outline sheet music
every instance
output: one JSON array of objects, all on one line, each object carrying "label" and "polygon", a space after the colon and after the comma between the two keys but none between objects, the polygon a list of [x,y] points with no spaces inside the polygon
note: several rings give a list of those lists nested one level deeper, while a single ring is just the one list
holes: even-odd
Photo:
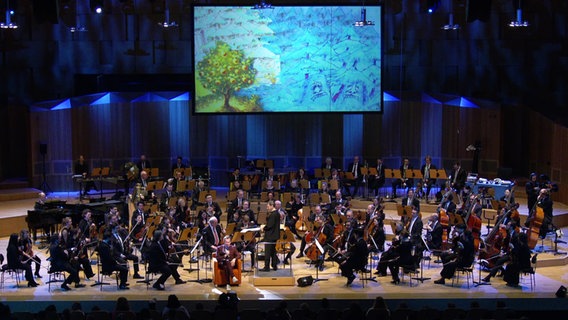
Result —
[{"label": "sheet music", "polygon": [[260,232],[261,230],[261,228],[260,227],[257,227],[253,228],[247,228],[243,229],[240,231],[241,233],[252,232]]}]

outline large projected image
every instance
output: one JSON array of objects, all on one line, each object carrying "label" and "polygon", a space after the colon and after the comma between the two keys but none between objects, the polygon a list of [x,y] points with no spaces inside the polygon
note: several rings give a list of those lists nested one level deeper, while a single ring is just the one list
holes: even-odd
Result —
[{"label": "large projected image", "polygon": [[381,67],[381,6],[366,6],[366,20],[375,24],[361,27],[354,26],[354,22],[362,20],[362,10],[361,6],[277,7],[269,9],[256,9],[244,7],[195,6],[194,11],[194,109],[194,113],[273,112],[382,112]]}]

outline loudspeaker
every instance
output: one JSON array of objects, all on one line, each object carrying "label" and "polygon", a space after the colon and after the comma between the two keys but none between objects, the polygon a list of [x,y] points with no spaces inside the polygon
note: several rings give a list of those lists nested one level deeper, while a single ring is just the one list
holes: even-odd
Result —
[{"label": "loudspeaker", "polygon": [[46,155],[47,153],[47,144],[43,143],[40,143],[39,148],[40,154],[42,155]]},{"label": "loudspeaker", "polygon": [[567,288],[563,286],[560,286],[556,293],[556,297],[561,298],[565,298],[567,293]]},{"label": "loudspeaker", "polygon": [[299,287],[305,287],[309,286],[313,284],[313,280],[314,280],[312,276],[308,276],[304,277],[298,278],[297,283]]}]

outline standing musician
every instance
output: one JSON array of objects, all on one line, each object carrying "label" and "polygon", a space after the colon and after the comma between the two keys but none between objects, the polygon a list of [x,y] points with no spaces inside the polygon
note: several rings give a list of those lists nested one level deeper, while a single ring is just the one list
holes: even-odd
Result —
[{"label": "standing musician", "polygon": [[539,237],[543,239],[545,238],[548,231],[553,229],[552,221],[553,217],[553,202],[550,197],[548,189],[542,188],[539,193],[535,205],[530,212],[529,216],[526,221],[525,226],[530,226],[531,221],[535,218],[536,212],[536,206],[541,207],[544,213],[544,217],[539,231]]},{"label": "standing musician", "polygon": [[371,189],[375,191],[374,192],[375,196],[378,196],[380,188],[384,187],[385,181],[385,169],[382,158],[378,157],[380,158],[377,158],[377,162],[376,166],[377,174],[369,177],[369,182]]},{"label": "standing musician", "polygon": [[278,269],[277,266],[276,241],[280,238],[280,215],[276,209],[275,210],[274,202],[270,201],[267,204],[267,211],[268,213],[266,225],[264,226],[263,230],[265,234],[262,241],[266,242],[265,247],[265,253],[264,268],[260,269],[260,271],[270,271],[270,265],[275,272]]},{"label": "standing musician", "polygon": [[18,247],[23,256],[23,261],[31,266],[32,260],[35,264],[35,271],[34,276],[38,278],[43,278],[40,274],[41,263],[41,259],[36,255],[34,253],[32,249],[32,241],[29,235],[29,231],[26,229],[21,229],[20,236],[18,240]]},{"label": "standing musician", "polygon": [[363,234],[362,230],[354,230],[353,233],[355,240],[353,244],[349,246],[347,250],[343,250],[340,252],[344,255],[347,255],[347,260],[343,262],[340,266],[341,271],[341,275],[347,278],[346,286],[350,286],[355,278],[353,271],[356,270],[360,270],[364,269],[367,263],[369,251],[368,252],[367,244],[363,238]]},{"label": "standing musician", "polygon": [[428,199],[429,197],[432,186],[436,184],[436,178],[430,176],[430,169],[437,169],[435,165],[432,164],[432,159],[430,155],[425,156],[425,162],[422,166],[421,168],[421,172],[423,177],[423,181],[422,183],[423,187],[426,187],[426,191],[424,195],[423,194],[424,198]]},{"label": "standing musician", "polygon": [[85,251],[86,250],[85,246],[86,244],[84,236],[79,231],[72,229],[72,221],[70,217],[65,217],[62,221],[62,228],[60,232],[60,243],[64,250],[67,250],[67,253],[74,268],[79,270],[81,266],[87,279],[88,279],[94,276],[90,262],[90,261]]},{"label": "standing musician", "polygon": [[395,179],[392,183],[392,197],[395,198],[397,197],[397,187],[401,187],[404,189],[409,188],[407,189],[411,189],[413,186],[413,179],[409,177],[406,176],[407,170],[411,170],[413,168],[410,164],[409,159],[405,157],[399,169],[401,174],[401,178],[399,179]]},{"label": "standing musician", "polygon": [[132,253],[130,234],[125,234],[128,230],[118,226],[112,227],[112,233],[107,242],[108,245],[112,245],[113,253],[113,261],[115,260],[123,266],[127,264],[127,260],[133,261],[133,266],[134,272],[133,279],[140,279],[144,278],[139,274],[139,258]]},{"label": "standing musician", "polygon": [[99,241],[97,249],[99,256],[103,273],[111,273],[118,270],[120,279],[119,290],[125,290],[129,289],[127,285],[128,269],[124,262],[120,262],[116,260],[116,252],[114,255],[113,252],[114,246],[111,245],[112,239],[112,235],[110,230],[105,230],[102,241]]},{"label": "standing musician", "polygon": [[439,221],[438,214],[433,213],[429,218],[428,224],[424,228],[428,231],[426,236],[428,247],[432,250],[437,250],[441,249],[442,244],[443,228]]},{"label": "standing musician", "polygon": [[18,245],[18,234],[13,232],[10,236],[7,248],[6,247],[7,255],[7,268],[25,270],[25,277],[28,282],[28,287],[37,287],[38,283],[35,282],[32,271],[31,264],[27,262],[33,258],[27,255]]},{"label": "standing musician", "polygon": [[72,289],[67,285],[75,282],[75,288],[85,287],[85,285],[80,283],[80,279],[78,274],[78,270],[69,262],[69,253],[60,242],[60,237],[56,235],[52,235],[50,243],[50,258],[49,258],[51,265],[50,272],[59,271],[64,271],[68,273],[68,277],[66,278],[61,286],[61,289],[67,291]]},{"label": "standing musician", "polygon": [[538,181],[537,180],[537,174],[533,172],[533,173],[530,174],[530,180],[526,183],[525,188],[526,193],[527,197],[527,204],[528,210],[530,213],[533,209],[535,204],[536,204],[537,200],[540,190],[541,189]]},{"label": "standing musician", "polygon": [[202,246],[206,254],[210,254],[216,251],[218,246],[223,243],[221,242],[224,233],[221,227],[218,223],[218,219],[213,216],[208,219],[208,225],[203,229],[201,233],[203,237],[203,241]]},{"label": "standing musician", "polygon": [[227,290],[230,290],[230,285],[232,279],[233,284],[239,281],[235,276],[233,270],[236,266],[237,260],[241,259],[241,255],[235,246],[231,244],[231,236],[228,235],[223,238],[223,244],[217,247],[217,252],[216,250],[218,264],[219,268],[225,271],[227,287]]},{"label": "standing musician", "polygon": [[160,273],[161,275],[153,285],[153,288],[159,290],[165,290],[164,283],[172,275],[176,281],[175,284],[180,284],[187,283],[181,279],[179,274],[177,271],[177,266],[174,267],[169,264],[168,259],[167,248],[164,248],[162,242],[164,238],[162,230],[157,230],[154,231],[152,242],[148,251],[148,272],[153,273]]},{"label": "standing musician", "polygon": [[440,273],[441,278],[433,282],[436,284],[445,284],[445,279],[451,279],[454,275],[455,271],[457,267],[468,267],[472,265],[475,257],[475,252],[473,240],[473,236],[471,230],[466,230],[466,225],[461,225],[454,227],[458,234],[452,241],[453,245],[452,252],[444,252],[441,256],[443,267]]}]

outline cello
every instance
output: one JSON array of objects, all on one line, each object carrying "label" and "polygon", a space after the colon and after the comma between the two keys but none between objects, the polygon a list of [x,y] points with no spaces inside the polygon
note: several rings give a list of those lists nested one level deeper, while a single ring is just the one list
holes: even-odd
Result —
[{"label": "cello", "polygon": [[474,214],[472,214],[472,212],[476,202],[480,200],[476,196],[475,201],[475,202],[471,204],[470,210],[468,210],[468,212],[464,220],[464,221],[467,225],[467,229],[469,229],[472,233],[472,234],[474,241],[474,248],[476,252],[479,250],[480,238],[482,224],[482,220]]},{"label": "cello", "polygon": [[327,239],[327,237],[323,231],[325,224],[322,224],[319,228],[318,232],[312,236],[312,232],[306,235],[306,243],[311,242],[310,246],[305,250],[305,254],[311,261],[317,261],[321,253],[319,248]]},{"label": "cello", "polygon": [[510,214],[512,219],[513,212],[518,208],[519,204],[517,203],[508,210],[506,212],[504,209],[503,213],[496,222],[492,230],[489,232],[484,241],[484,248],[479,253],[479,260],[487,260],[487,268],[493,268],[495,265],[495,260],[500,256],[502,248],[505,248],[509,245],[505,243],[507,241],[508,233],[505,227],[501,226],[504,220]]}]

